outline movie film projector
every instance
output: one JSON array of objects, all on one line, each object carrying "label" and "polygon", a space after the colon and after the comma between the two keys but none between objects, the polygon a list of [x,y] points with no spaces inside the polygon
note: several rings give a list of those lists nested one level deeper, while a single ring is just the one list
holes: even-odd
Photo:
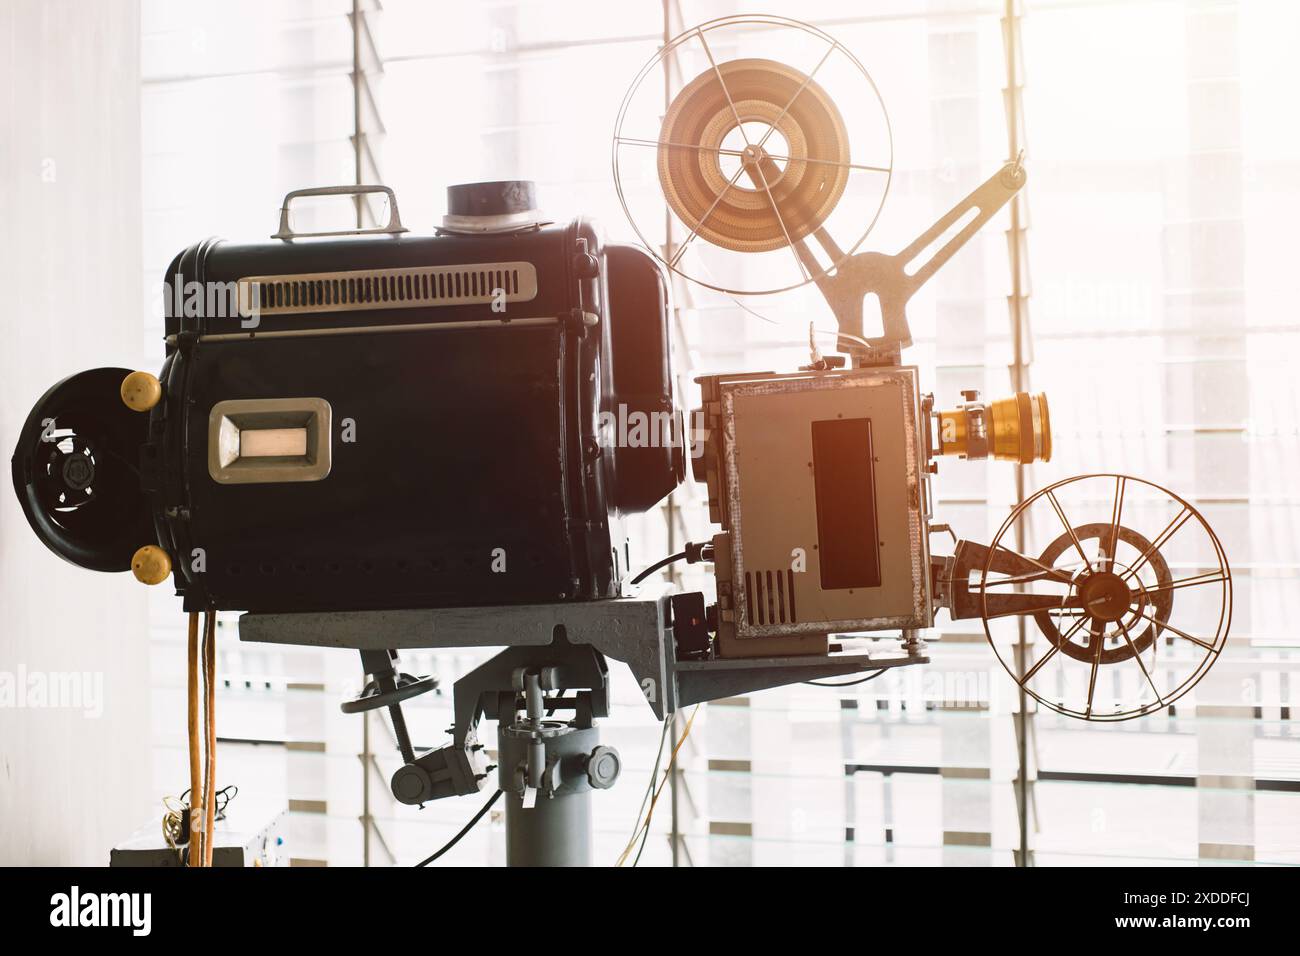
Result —
[{"label": "movie film projector", "polygon": [[[866,249],[893,177],[893,138],[883,101],[864,65],[829,34],[786,18],[747,15],[708,22],[669,42],[635,77],[616,119],[612,165],[619,198],[646,248],[608,242],[586,217],[556,223],[539,212],[533,184],[525,180],[452,185],[443,223],[429,236],[409,232],[387,187],[322,187],[290,193],[269,242],[198,241],[171,262],[167,282],[209,293],[166,312],[166,356],[160,374],[101,367],[58,382],[32,408],[13,455],[13,486],[34,532],[58,556],[95,571],[130,571],[147,585],[170,581],[189,612],[241,611],[239,640],[359,650],[366,683],[345,712],[388,711],[401,762],[390,778],[394,799],[409,805],[491,789],[505,795],[508,863],[591,863],[590,793],[615,783],[622,763],[595,726],[609,711],[608,661],[627,665],[660,720],[692,704],[789,684],[928,662],[924,633],[940,614],[983,621],[990,644],[1015,681],[1044,706],[1084,720],[1117,720],[1151,713],[1184,695],[1222,653],[1230,621],[1231,577],[1221,544],[1192,504],[1142,478],[1095,474],[1053,483],[1020,503],[989,545],[958,539],[951,555],[932,552],[931,481],[944,455],[1028,464],[1052,457],[1048,398],[1026,392],[986,402],[972,391],[947,408],[922,392],[920,369],[904,363],[910,298],[1026,184],[1022,162],[1011,160],[896,254]],[[689,448],[673,368],[669,271],[720,294],[747,296],[815,288],[834,322],[827,355],[812,336],[809,364],[796,370],[704,375]],[[713,529],[671,559],[712,563],[716,592],[639,593],[630,566],[625,519],[652,509],[684,480],[687,467],[707,489]],[[505,647],[454,684],[450,743],[419,753],[407,729],[402,703],[436,689],[437,681],[401,671],[402,649]],[[387,197],[388,223],[344,232],[296,233],[289,205],[304,196]],[[668,442],[622,443],[607,424],[628,412],[663,422]],[[483,718],[498,721],[495,754],[478,737]],[[666,214],[675,223],[670,244],[658,241]],[[662,76],[677,90],[664,109]]]},{"label": "movie film projector", "polygon": [[[864,65],[836,39],[810,25],[774,16],[736,16],[708,22],[679,36],[642,70],[623,102],[613,139],[614,176],[628,218],[665,266],[689,281],[729,296],[758,296],[814,285],[835,317],[840,355],[822,356],[813,340],[810,364],[796,372],[703,376],[702,451],[692,461],[695,477],[707,484],[711,519],[723,529],[712,539],[717,585],[715,652],[725,658],[828,653],[831,635],[895,630],[909,649],[942,609],[954,618],[981,618],[991,646],[1015,681],[1044,706],[1088,721],[1140,717],[1175,701],[1202,677],[1224,647],[1231,611],[1231,576],[1219,539],[1192,504],[1145,480],[1115,475],[1082,476],[1054,484],[1020,503],[989,546],[959,539],[951,556],[932,555],[931,488],[942,455],[1030,464],[1051,459],[1052,437],[1047,395],[1022,393],[983,403],[973,391],[947,411],[920,390],[918,369],[901,361],[912,340],[906,312],[908,300],[1025,185],[1027,175],[1019,157],[1003,166],[895,255],[861,250],[880,215],[893,173],[893,136],[883,100]],[[658,73],[676,67],[690,76],[654,126]],[[638,186],[655,179],[672,217],[671,242],[659,243],[664,213],[638,195]],[[864,300],[878,305],[879,322],[864,322]],[[1039,553],[1024,553],[1026,536],[1047,541]]]}]

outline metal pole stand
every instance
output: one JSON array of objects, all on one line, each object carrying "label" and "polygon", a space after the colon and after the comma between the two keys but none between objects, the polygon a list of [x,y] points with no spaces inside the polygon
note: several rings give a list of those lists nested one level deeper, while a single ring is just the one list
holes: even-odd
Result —
[{"label": "metal pole stand", "polygon": [[549,703],[543,692],[557,689],[555,668],[545,667],[538,670],[519,669],[513,676],[514,687],[525,695],[525,713],[512,721],[499,721],[499,785],[506,797],[507,865],[512,866],[590,866],[592,862],[591,790],[610,788],[618,778],[622,763],[616,750],[599,744],[599,731],[580,707],[576,719],[569,722],[545,719]]}]

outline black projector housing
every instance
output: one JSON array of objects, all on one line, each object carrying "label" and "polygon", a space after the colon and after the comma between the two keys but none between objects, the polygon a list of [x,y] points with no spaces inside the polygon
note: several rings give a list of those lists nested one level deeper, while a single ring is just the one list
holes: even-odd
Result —
[{"label": "black projector housing", "polygon": [[[14,483],[33,529],[57,553],[88,568],[126,571],[135,548],[154,542],[170,555],[175,586],[189,610],[301,611],[394,609],[586,600],[616,597],[629,566],[622,517],[652,508],[683,479],[682,416],[674,400],[668,325],[668,284],[656,260],[636,247],[605,243],[591,221],[516,223],[520,191],[480,184],[451,190],[457,222],[508,223],[499,230],[281,240],[243,244],[210,239],[187,248],[170,265],[162,400],[145,414],[126,409],[116,390],[125,369],[101,369],[75,376],[50,391],[30,416],[14,456]],[[319,430],[305,456],[315,467],[270,476],[223,466],[224,455],[247,453],[239,423],[302,427],[305,402]],[[84,482],[86,465],[66,463],[83,435],[95,441],[94,480],[118,495],[60,506],[64,471]],[[671,441],[620,443],[609,424],[639,415],[671,423]],[[234,283],[240,290],[239,312],[192,300],[182,290]],[[48,462],[49,418],[75,434],[58,461]],[[151,519],[151,540],[134,537]],[[98,508],[98,524],[77,515]],[[234,466],[287,460],[237,460]]]}]

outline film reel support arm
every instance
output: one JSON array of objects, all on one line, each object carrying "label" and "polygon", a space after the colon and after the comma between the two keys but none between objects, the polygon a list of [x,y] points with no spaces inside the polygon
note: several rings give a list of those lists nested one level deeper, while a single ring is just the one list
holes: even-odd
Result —
[{"label": "film reel support arm", "polygon": [[[1068,585],[1071,579],[1059,571],[1033,559],[1001,547],[994,549],[976,542],[963,539],[957,540],[952,557],[936,558],[936,593],[940,606],[946,608],[953,620],[979,618],[987,615],[995,617],[1038,612],[1078,606],[1078,602],[1062,601],[1059,596],[1016,592],[982,595],[971,587],[971,575],[981,571],[987,564],[991,570],[1024,584],[1036,581],[1057,581]],[[986,598],[988,602],[987,612],[984,603]]]},{"label": "film reel support arm", "polygon": [[[1020,159],[1007,163],[895,256],[874,252],[859,253],[843,260],[834,272],[816,278],[816,284],[835,315],[842,334],[839,349],[857,358],[860,365],[897,364],[900,350],[913,342],[905,311],[908,300],[1024,186],[1027,176]],[[873,292],[879,298],[882,332],[880,336],[865,336],[863,309],[865,297]],[[834,262],[844,255],[823,227],[812,234]],[[957,224],[965,224],[926,258],[921,258]],[[799,258],[804,261],[813,257],[804,240],[796,242]],[[855,339],[865,340],[871,348],[867,349]]]}]

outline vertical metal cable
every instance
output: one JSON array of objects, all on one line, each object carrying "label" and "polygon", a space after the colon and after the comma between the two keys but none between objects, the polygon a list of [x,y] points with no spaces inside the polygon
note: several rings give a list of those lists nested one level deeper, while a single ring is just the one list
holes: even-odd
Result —
[{"label": "vertical metal cable", "polygon": [[[1022,192],[1010,201],[1009,263],[1011,276],[1011,293],[1008,301],[1013,353],[1010,375],[1014,392],[1026,391],[1028,378],[1028,365],[1024,337],[1026,318],[1024,298],[1026,264],[1023,253]],[[1006,113],[1009,159],[1016,160],[1023,148],[1020,125],[1022,120],[1020,61],[1020,13],[1018,0],[1005,0],[1003,27],[1006,80],[1004,99]],[[1016,781],[1018,813],[1019,846],[1015,861],[1018,866],[1028,866],[1030,862],[1028,839],[1029,762],[1028,758],[1029,698],[1022,682],[1018,687],[1016,722],[1018,772]],[[1028,660],[1028,635],[1025,618],[1017,618],[1018,632],[1017,658],[1019,671],[1024,674]],[[1025,465],[1015,467],[1015,493],[1017,506],[1025,500]],[[1014,531],[1017,552],[1023,554],[1027,543],[1023,515],[1016,520]]]},{"label": "vertical metal cable", "polygon": [[[671,820],[670,826],[671,866],[675,868],[679,865],[680,822],[679,817],[679,779],[682,769],[674,762],[669,775]],[[667,524],[667,553],[676,553],[676,528],[677,516],[674,495],[670,494],[665,504]],[[662,41],[665,47],[672,40],[671,13],[675,0],[662,0]],[[673,253],[673,216],[666,202],[664,219],[665,227],[664,257],[666,261],[671,261]],[[672,92],[671,78],[672,71],[667,56],[664,61],[663,90],[663,100],[665,113],[671,104]],[[678,716],[674,713],[671,720],[673,739],[678,739],[681,733]],[[677,574],[675,566],[670,566],[670,574],[675,581]],[[661,688],[662,699],[667,702],[667,688]],[[676,296],[672,301],[672,308],[676,310]],[[668,279],[671,288],[673,278],[671,273]]]},{"label": "vertical metal cable", "polygon": [[[354,165],[354,185],[363,185],[361,86],[361,41],[359,23],[361,15],[361,0],[353,0],[350,19],[352,38],[352,71],[354,128],[353,137]],[[370,784],[371,752],[369,711],[364,711],[362,715],[362,745],[361,762],[362,784],[363,867],[371,866],[371,832],[372,824]],[[357,229],[364,228],[363,199],[359,195],[354,197],[355,222]]]}]

